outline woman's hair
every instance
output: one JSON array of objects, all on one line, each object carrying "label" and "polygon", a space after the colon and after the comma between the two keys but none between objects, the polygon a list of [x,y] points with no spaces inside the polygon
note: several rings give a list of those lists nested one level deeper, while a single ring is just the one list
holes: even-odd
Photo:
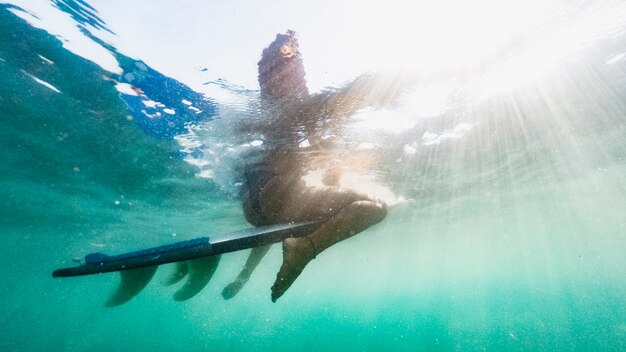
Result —
[{"label": "woman's hair", "polygon": [[301,54],[298,47],[298,43],[295,31],[289,30],[284,34],[277,34],[276,38],[268,47],[263,50],[262,57],[258,64],[258,79],[261,90],[261,97],[271,100],[294,97],[304,97],[308,95],[308,89],[306,84],[304,68]]}]

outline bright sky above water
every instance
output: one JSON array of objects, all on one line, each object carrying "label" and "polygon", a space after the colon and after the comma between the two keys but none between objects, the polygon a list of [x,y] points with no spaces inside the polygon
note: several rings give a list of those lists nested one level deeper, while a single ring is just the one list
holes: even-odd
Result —
[{"label": "bright sky above water", "polygon": [[[259,2],[242,0],[225,2],[192,0],[170,2],[106,0],[90,0],[89,4],[93,6],[115,35],[97,30],[97,35],[114,44],[120,52],[142,60],[162,72],[197,88],[207,81],[222,77],[231,83],[256,88],[256,65],[262,49],[272,41],[276,33],[292,28],[299,33],[309,84],[312,90],[344,82],[363,72],[386,68],[435,68],[458,64],[470,64],[488,58],[517,37],[526,33],[563,5],[555,0],[510,1],[502,0],[481,0],[468,2],[460,0],[428,1],[409,1],[393,0],[381,2],[361,1],[283,1]],[[11,2],[31,11],[41,18],[40,26],[67,39],[67,46],[81,47],[105,67],[113,70],[110,59],[86,41],[78,38],[68,16],[60,13],[46,1],[26,1],[16,0]]]},{"label": "bright sky above water", "polygon": [[288,1],[257,2],[251,1],[208,2],[191,0],[157,5],[150,1],[93,1],[94,5],[119,37],[115,41],[120,51],[145,59],[150,64],[187,82],[197,80],[197,68],[206,67],[210,78],[222,77],[234,83],[252,87],[256,86],[256,65],[262,49],[272,41],[276,33],[292,28],[299,33],[309,84],[313,90],[345,81],[365,71],[386,67],[435,67],[451,63],[473,61],[490,54],[513,37],[525,31],[555,6],[554,1],[528,1],[524,2],[484,0],[468,2],[458,0],[436,1],[313,1],[300,2]]}]

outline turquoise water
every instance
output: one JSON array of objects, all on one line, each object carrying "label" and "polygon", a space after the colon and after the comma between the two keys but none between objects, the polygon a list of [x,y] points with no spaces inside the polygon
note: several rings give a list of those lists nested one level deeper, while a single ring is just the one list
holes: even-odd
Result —
[{"label": "turquoise water", "polygon": [[[131,102],[114,88],[118,76],[67,50],[55,36],[31,26],[4,7],[0,8],[0,223],[1,232],[0,261],[4,284],[0,289],[0,349],[4,351],[183,351],[195,350],[414,351],[514,351],[620,351],[626,349],[626,56],[626,22],[597,33],[536,78],[507,88],[494,89],[513,71],[523,76],[531,75],[504,64],[490,63],[456,79],[434,75],[420,87],[455,86],[442,111],[417,121],[393,135],[380,136],[358,130],[351,137],[367,136],[388,143],[381,182],[396,195],[411,200],[394,208],[383,223],[322,253],[277,303],[270,302],[270,288],[281,260],[280,248],[275,245],[240,294],[227,302],[220,295],[222,288],[234,278],[245,259],[246,251],[225,255],[212,282],[197,296],[181,304],[170,299],[176,288],[158,285],[169,269],[163,266],[152,283],[131,302],[113,309],[102,306],[119,279],[114,273],[67,279],[52,279],[52,269],[74,265],[71,259],[95,251],[114,253],[248,227],[237,199],[222,180],[198,177],[198,167],[183,160],[193,153],[153,125],[140,120]],[[524,56],[524,44],[502,54],[512,63]],[[212,127],[213,111],[197,124]],[[204,137],[209,141],[221,138],[219,132]],[[237,107],[224,106],[220,111],[237,111]],[[50,83],[58,92],[32,78]],[[118,61],[136,62],[119,55]]]}]

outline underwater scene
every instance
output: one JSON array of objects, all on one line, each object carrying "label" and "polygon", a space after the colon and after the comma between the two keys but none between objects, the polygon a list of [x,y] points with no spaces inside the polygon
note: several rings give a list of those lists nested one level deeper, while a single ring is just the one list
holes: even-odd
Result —
[{"label": "underwater scene", "polygon": [[[0,286],[0,351],[626,351],[626,3],[619,1],[512,0],[442,1],[244,1],[0,0],[0,266],[4,285]],[[62,274],[86,269],[78,276]]]}]

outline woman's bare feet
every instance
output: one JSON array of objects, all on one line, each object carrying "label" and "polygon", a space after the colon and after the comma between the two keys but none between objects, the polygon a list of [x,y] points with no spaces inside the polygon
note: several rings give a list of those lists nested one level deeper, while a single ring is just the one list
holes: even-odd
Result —
[{"label": "woman's bare feet", "polygon": [[301,273],[306,266],[316,255],[316,250],[314,244],[310,238],[306,237],[300,238],[288,238],[283,241],[283,262],[279,271],[275,282],[271,289],[271,297],[273,303],[283,295]]}]

